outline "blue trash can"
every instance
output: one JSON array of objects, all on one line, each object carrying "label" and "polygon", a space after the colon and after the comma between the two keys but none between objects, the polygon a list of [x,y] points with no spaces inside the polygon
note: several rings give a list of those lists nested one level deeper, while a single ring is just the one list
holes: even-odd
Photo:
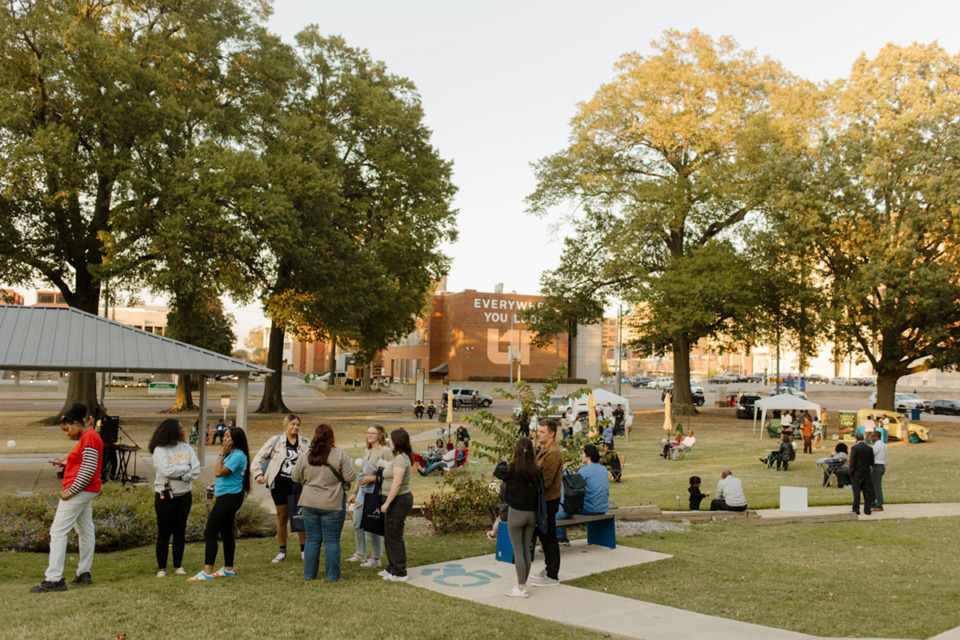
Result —
[{"label": "blue trash can", "polygon": [[915,409],[911,409],[911,420],[916,421],[920,419],[921,417],[921,409],[913,408]]}]

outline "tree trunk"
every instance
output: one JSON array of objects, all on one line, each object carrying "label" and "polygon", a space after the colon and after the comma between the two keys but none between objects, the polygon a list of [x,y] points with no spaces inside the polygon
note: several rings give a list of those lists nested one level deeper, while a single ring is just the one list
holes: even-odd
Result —
[{"label": "tree trunk", "polygon": [[895,411],[895,394],[897,382],[900,376],[899,372],[890,372],[880,369],[877,373],[877,398],[876,405],[872,408]]},{"label": "tree trunk", "polygon": [[193,403],[191,386],[193,381],[192,375],[180,374],[178,378],[176,390],[176,403],[169,409],[165,412],[172,413],[190,411],[194,411],[199,408]]},{"label": "tree trunk", "polygon": [[330,339],[330,347],[329,370],[330,374],[328,378],[328,384],[331,385],[335,383],[336,365],[337,337],[335,334],[331,334]]},{"label": "tree trunk", "polygon": [[372,391],[372,372],[373,364],[368,364],[363,367],[363,378],[362,385],[361,389],[366,392]]},{"label": "tree trunk", "polygon": [[284,332],[272,322],[270,330],[267,363],[267,367],[274,371],[265,378],[264,391],[260,404],[255,413],[291,413],[283,401],[282,395],[283,355],[283,348]]},{"label": "tree trunk", "polygon": [[698,413],[693,404],[690,383],[690,367],[689,363],[690,343],[688,335],[680,333],[676,336],[673,342],[674,369],[673,374],[673,395],[672,412],[677,415],[692,415]]}]

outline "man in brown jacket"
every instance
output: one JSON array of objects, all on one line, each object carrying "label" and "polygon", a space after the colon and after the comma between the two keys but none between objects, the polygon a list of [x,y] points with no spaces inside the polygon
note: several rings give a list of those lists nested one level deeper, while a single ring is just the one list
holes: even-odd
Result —
[{"label": "man in brown jacket", "polygon": [[548,528],[545,534],[535,531],[535,537],[539,537],[542,543],[546,566],[545,577],[532,582],[532,586],[538,587],[555,586],[559,585],[560,553],[556,530],[556,515],[559,509],[561,497],[563,458],[560,448],[556,441],[557,424],[555,420],[549,419],[540,422],[537,429],[537,438],[540,448],[536,457],[536,462],[543,476],[548,515]]}]

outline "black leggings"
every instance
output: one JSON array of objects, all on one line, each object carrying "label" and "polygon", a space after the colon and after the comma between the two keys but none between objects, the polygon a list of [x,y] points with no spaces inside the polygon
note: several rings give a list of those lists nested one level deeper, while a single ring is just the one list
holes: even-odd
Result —
[{"label": "black leggings", "polygon": [[235,546],[234,529],[235,517],[243,502],[243,493],[235,493],[218,496],[210,513],[205,531],[205,565],[215,565],[218,549],[218,533],[222,538],[224,554],[224,567],[234,567]]},{"label": "black leggings", "polygon": [[192,494],[188,492],[170,499],[161,499],[161,493],[155,493],[155,507],[158,529],[156,548],[157,565],[159,569],[167,569],[168,547],[172,535],[173,541],[173,563],[175,568],[181,568],[185,544],[186,525],[192,504]]}]

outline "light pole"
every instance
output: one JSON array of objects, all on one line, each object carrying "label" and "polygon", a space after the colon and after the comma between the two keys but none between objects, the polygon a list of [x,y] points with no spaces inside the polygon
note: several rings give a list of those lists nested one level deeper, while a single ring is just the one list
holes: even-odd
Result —
[{"label": "light pole", "polygon": [[622,334],[621,330],[622,312],[622,303],[618,308],[616,343],[615,353],[616,363],[616,370],[615,392],[617,395],[621,395],[621,367],[622,345]]}]

